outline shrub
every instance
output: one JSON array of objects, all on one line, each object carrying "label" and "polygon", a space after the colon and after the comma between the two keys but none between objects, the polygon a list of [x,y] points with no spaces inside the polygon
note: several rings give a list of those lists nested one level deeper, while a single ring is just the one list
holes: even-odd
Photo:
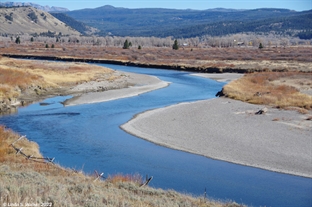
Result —
[{"label": "shrub", "polygon": [[13,18],[12,15],[7,15],[6,13],[5,17],[6,19],[13,22]]},{"label": "shrub", "polygon": [[34,13],[36,12],[32,12],[28,14],[28,17],[33,21],[37,23],[38,19],[38,16]]}]

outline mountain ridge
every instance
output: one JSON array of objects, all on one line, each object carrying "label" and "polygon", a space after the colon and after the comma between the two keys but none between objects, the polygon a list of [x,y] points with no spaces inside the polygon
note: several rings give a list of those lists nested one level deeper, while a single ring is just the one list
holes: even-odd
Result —
[{"label": "mountain ridge", "polygon": [[64,12],[69,11],[69,9],[61,7],[53,6],[52,7],[48,6],[43,6],[41,5],[28,2],[7,2],[1,3],[0,1],[0,7],[17,7],[22,6],[20,7],[30,6],[38,9],[43,11],[50,12]]},{"label": "mountain ridge", "polygon": [[[66,9],[59,9],[55,12],[50,12],[55,18],[78,31],[84,35],[114,36],[161,37],[186,38],[199,37],[207,35],[212,36],[223,36],[238,33],[247,33],[251,32],[261,34],[272,34],[296,36],[296,35],[306,38],[312,37],[311,33],[312,27],[312,10],[299,12],[289,9],[267,8],[249,9],[251,10],[217,8],[201,10],[183,9],[149,8],[129,9],[131,8],[116,7],[109,5],[105,5],[93,9],[87,8],[79,10],[70,11]],[[19,8],[21,5],[36,5],[32,3],[21,3],[8,2],[0,4],[13,5],[19,5],[13,8]],[[4,14],[4,19],[1,20],[5,24],[12,24],[10,14]],[[38,26],[29,24],[29,28],[25,30],[15,31],[13,32],[29,33],[32,26]],[[37,4],[37,7],[49,10],[49,9]],[[25,21],[30,16],[26,16]],[[51,7],[55,9],[60,7]],[[4,32],[2,27],[0,31]]]},{"label": "mountain ridge", "polygon": [[[108,5],[92,9],[86,9],[64,12],[75,19],[100,30],[99,35],[103,36],[111,34],[117,36],[148,36],[165,37],[169,36],[186,38],[206,35],[210,35],[214,36],[231,34],[237,32],[251,32],[253,22],[259,26],[257,32],[264,32],[268,31],[266,23],[273,24],[282,21],[284,28],[280,29],[276,27],[271,27],[278,32],[286,33],[288,29],[295,30],[301,29],[300,21],[298,26],[289,24],[289,18],[294,17],[291,22],[298,22],[295,17],[305,12],[297,12],[293,10],[273,8],[261,8],[249,10],[241,10],[218,8],[202,10],[166,9],[161,8],[131,9],[119,7],[115,7]],[[229,25],[234,24],[238,28],[226,28],[219,25]],[[207,25],[214,28],[215,32],[204,30]],[[193,27],[197,27],[196,31],[192,31]],[[283,18],[288,20],[284,23]],[[241,24],[246,25],[243,29]],[[263,26],[264,30],[259,29]],[[308,29],[310,24],[306,25]]]}]

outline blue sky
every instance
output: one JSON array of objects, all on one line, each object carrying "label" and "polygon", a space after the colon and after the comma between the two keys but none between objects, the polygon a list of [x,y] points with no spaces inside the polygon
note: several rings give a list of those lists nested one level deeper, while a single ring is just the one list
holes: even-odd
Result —
[{"label": "blue sky", "polygon": [[201,10],[215,8],[220,7],[224,8],[243,9],[270,8],[284,8],[299,11],[308,10],[312,10],[312,0],[130,0],[65,0],[25,0],[27,1],[19,0],[0,0],[0,2],[4,2],[8,1],[12,2],[30,2],[39,4],[43,6],[47,5],[50,6],[55,6],[64,7],[73,10],[81,9],[86,8],[94,8],[106,5],[111,5],[116,7],[135,8],[164,8],[187,9],[194,9]]}]

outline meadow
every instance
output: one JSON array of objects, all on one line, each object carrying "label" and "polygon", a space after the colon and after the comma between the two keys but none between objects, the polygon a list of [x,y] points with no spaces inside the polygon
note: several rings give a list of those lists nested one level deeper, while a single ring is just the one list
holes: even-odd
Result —
[{"label": "meadow", "polygon": [[[145,66],[162,67],[167,66],[182,70],[191,70],[199,72],[223,72],[227,71],[238,72],[277,71],[312,71],[312,54],[310,46],[271,47],[260,49],[256,47],[228,47],[224,48],[214,47],[182,47],[178,50],[174,50],[170,47],[143,47],[140,49],[133,47],[129,49],[122,49],[122,47],[113,47],[99,46],[91,44],[68,43],[50,43],[48,49],[45,43],[36,42],[20,44],[16,44],[11,42],[0,42],[6,47],[0,47],[0,54],[25,55],[37,57],[43,56],[48,57],[68,58],[79,59],[87,61],[95,60],[110,61],[116,61],[120,64],[136,64]],[[50,47],[54,44],[54,48]]]},{"label": "meadow", "polygon": [[250,103],[255,104],[267,105],[279,108],[288,109],[295,109],[302,113],[307,113],[307,110],[312,110],[312,73],[294,72],[263,72],[259,73],[253,73],[245,74],[243,77],[228,84],[223,88],[223,92],[225,96],[234,99],[239,100]]},{"label": "meadow", "polygon": [[11,105],[19,105],[21,101],[32,102],[49,95],[58,94],[64,94],[69,88],[85,82],[94,81],[113,81],[121,77],[115,74],[113,70],[106,68],[93,65],[92,66],[84,63],[69,63],[40,61],[36,61],[13,59],[0,56],[0,104],[1,102],[0,112]]}]

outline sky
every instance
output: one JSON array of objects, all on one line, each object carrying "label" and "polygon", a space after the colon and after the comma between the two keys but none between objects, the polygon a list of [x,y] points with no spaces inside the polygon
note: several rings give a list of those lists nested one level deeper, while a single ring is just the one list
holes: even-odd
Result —
[{"label": "sky", "polygon": [[55,6],[67,8],[70,10],[75,10],[87,8],[95,8],[100,7],[106,5],[111,5],[115,7],[134,8],[156,8],[191,9],[202,10],[216,8],[241,9],[271,8],[283,8],[297,11],[312,10],[312,0],[130,0],[64,0],[25,0],[27,1],[19,0],[0,0],[0,2],[30,2],[38,4],[44,6]]}]

